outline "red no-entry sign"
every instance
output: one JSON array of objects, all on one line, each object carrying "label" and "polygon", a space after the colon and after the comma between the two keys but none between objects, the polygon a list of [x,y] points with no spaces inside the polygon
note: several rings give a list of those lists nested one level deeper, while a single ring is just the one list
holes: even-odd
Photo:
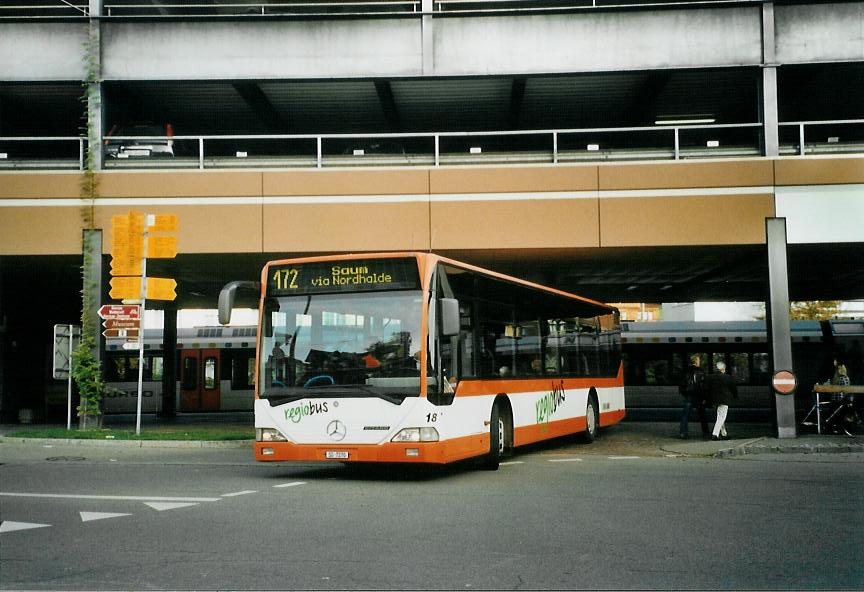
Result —
[{"label": "red no-entry sign", "polygon": [[791,371],[785,370],[781,370],[776,372],[772,378],[772,387],[775,392],[779,394],[793,394],[797,385],[797,380],[795,376]]}]

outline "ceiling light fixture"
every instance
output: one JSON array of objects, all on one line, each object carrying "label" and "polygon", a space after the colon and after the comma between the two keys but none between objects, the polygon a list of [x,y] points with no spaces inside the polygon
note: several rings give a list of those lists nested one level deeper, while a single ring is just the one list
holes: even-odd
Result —
[{"label": "ceiling light fixture", "polygon": [[656,125],[687,125],[710,124],[715,123],[716,119],[709,115],[697,115],[695,116],[661,116],[653,123]]}]

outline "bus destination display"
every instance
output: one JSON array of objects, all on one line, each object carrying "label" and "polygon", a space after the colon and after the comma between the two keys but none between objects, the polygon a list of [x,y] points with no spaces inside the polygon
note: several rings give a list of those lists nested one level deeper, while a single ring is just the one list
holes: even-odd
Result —
[{"label": "bus destination display", "polygon": [[323,293],[337,293],[370,291],[419,289],[420,285],[416,259],[363,259],[348,261],[334,261],[293,265],[276,265],[269,267],[267,293],[272,296]]}]

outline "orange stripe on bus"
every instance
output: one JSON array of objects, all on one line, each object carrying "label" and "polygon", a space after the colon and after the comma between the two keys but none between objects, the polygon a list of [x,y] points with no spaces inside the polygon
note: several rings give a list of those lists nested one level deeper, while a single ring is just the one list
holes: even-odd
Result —
[{"label": "orange stripe on bus", "polygon": [[544,440],[568,435],[585,431],[587,425],[585,416],[581,417],[565,419],[551,422],[518,427],[514,431],[514,446],[520,446]]}]

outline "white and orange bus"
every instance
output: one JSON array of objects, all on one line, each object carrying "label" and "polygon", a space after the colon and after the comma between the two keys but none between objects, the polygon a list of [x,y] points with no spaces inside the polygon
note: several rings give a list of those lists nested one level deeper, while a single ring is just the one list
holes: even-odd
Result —
[{"label": "white and orange bus", "polygon": [[427,253],[390,253],[301,258],[269,262],[262,271],[262,283],[232,282],[220,294],[220,322],[227,323],[237,290],[250,287],[261,291],[254,408],[256,435],[255,458],[262,461],[374,461],[442,464],[477,457],[493,470],[514,447],[571,434],[580,434],[585,441],[593,441],[600,427],[620,422],[625,413],[618,310],[605,304]]}]

